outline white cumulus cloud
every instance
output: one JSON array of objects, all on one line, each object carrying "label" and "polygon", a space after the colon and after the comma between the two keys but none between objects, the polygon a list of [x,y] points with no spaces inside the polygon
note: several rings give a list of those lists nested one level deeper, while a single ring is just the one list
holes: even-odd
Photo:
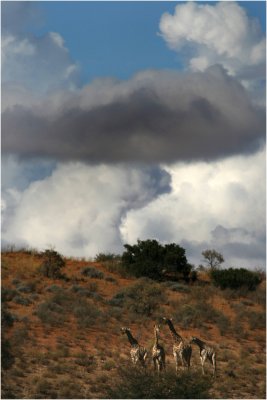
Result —
[{"label": "white cumulus cloud", "polygon": [[110,166],[106,165],[90,166],[79,163],[60,164],[50,175],[31,183],[23,190],[12,187],[7,178],[6,187],[3,194],[4,199],[9,205],[9,209],[4,209],[2,240],[6,243],[24,244],[42,249],[50,245],[54,246],[65,255],[82,256],[93,256],[99,252],[121,252],[123,247],[119,229],[121,220],[128,210],[142,207],[162,193],[169,190],[169,174],[158,167],[149,167],[145,168],[125,166]]},{"label": "white cumulus cloud", "polygon": [[207,248],[215,248],[224,254],[228,265],[253,267],[258,265],[265,266],[265,186],[258,182],[265,182],[265,148],[256,154],[246,157],[242,156],[230,158],[212,163],[176,164],[166,167],[172,178],[172,189],[170,193],[164,194],[141,209],[129,211],[125,217],[121,226],[122,236],[126,242],[133,243],[138,239],[155,238],[164,242],[172,242],[184,244],[190,260],[198,264],[201,260],[201,252]]},{"label": "white cumulus cloud", "polygon": [[170,48],[180,52],[184,47],[188,58],[188,63],[191,68],[195,70],[203,70],[210,65],[218,63],[223,65],[231,74],[236,75],[242,72],[245,67],[256,67],[262,64],[262,76],[264,76],[265,52],[265,38],[257,20],[249,17],[241,6],[234,2],[223,2],[225,1],[214,4],[201,4],[193,2],[178,4],[175,8],[174,14],[166,13],[163,14],[160,21],[160,32]]}]

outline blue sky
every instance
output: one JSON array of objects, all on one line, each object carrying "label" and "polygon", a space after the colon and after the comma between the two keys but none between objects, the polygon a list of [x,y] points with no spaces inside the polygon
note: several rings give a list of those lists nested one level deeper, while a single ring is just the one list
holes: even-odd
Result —
[{"label": "blue sky", "polygon": [[163,243],[178,243],[185,248],[189,263],[201,263],[201,252],[210,247],[223,253],[227,266],[264,267],[266,254],[265,198],[265,144],[266,110],[265,105],[266,51],[265,2],[2,2],[2,242],[44,249],[51,244],[64,255],[93,258],[99,252],[122,253],[124,243],[134,244],[137,239],[156,239]]},{"label": "blue sky", "polygon": [[[39,26],[28,26],[28,29],[38,35],[44,34],[50,31],[55,31],[61,34],[74,60],[79,63],[83,83],[100,76],[111,76],[121,79],[125,79],[140,70],[153,68],[158,69],[177,69],[182,68],[182,58],[168,48],[159,34],[159,21],[165,11],[173,14],[176,4],[185,2],[153,1],[121,1],[117,2],[111,1],[83,1],[79,2],[67,1],[46,1],[37,3],[42,15]],[[266,32],[266,23],[265,2],[261,1],[245,2],[238,2],[247,12],[249,16],[258,18],[261,24],[262,30]],[[217,2],[198,2],[198,4],[212,4]]]}]

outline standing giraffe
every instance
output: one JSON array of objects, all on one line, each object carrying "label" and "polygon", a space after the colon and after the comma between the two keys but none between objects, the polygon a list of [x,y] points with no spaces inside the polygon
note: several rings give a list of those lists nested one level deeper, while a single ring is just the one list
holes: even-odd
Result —
[{"label": "standing giraffe", "polygon": [[145,362],[148,354],[146,349],[142,346],[140,346],[137,340],[133,337],[131,332],[129,328],[123,327],[121,329],[122,334],[126,334],[128,338],[131,348],[130,353],[131,359],[134,365],[135,365],[139,362],[144,368],[145,366]]},{"label": "standing giraffe", "polygon": [[154,369],[156,370],[157,368],[158,372],[159,372],[163,370],[164,369],[165,371],[165,351],[163,347],[158,343],[159,337],[159,331],[160,325],[154,325],[154,335],[155,339],[154,344],[152,351],[152,358],[154,365]]},{"label": "standing giraffe", "polygon": [[178,361],[180,357],[180,359],[183,367],[187,367],[188,371],[190,367],[190,361],[192,352],[192,348],[190,344],[185,342],[181,336],[177,333],[173,325],[172,320],[167,318],[163,317],[164,322],[167,324],[170,330],[172,337],[174,341],[173,348],[173,354],[175,362],[176,368],[176,372],[178,372]]},{"label": "standing giraffe", "polygon": [[207,358],[212,365],[213,367],[213,376],[216,377],[216,354],[214,348],[213,348],[208,345],[203,341],[196,337],[192,337],[190,343],[196,344],[199,348],[200,352],[200,357],[202,369],[202,373],[203,375],[205,374],[204,369],[204,365]]}]

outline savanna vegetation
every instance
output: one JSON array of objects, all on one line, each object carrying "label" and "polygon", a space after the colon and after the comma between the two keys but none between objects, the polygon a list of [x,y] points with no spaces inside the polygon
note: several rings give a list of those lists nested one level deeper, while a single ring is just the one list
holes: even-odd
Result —
[{"label": "savanna vegetation", "polygon": [[[265,398],[265,328],[266,324],[265,277],[263,273],[225,268],[213,264],[199,270],[188,264],[184,248],[174,244],[163,246],[155,241],[138,241],[135,246],[126,245],[124,255],[99,254],[94,261],[65,258],[52,249],[41,253],[33,250],[17,250],[13,248],[2,252],[2,398]],[[158,377],[154,372],[151,360],[151,350],[154,344],[153,325],[161,321],[162,316],[172,317],[175,326],[180,335],[187,339],[196,335],[216,348],[218,366],[217,379],[212,379],[210,365],[206,366],[206,375],[202,377],[198,349],[194,347],[190,371],[180,370],[176,376],[172,352],[172,338],[166,326],[162,325],[160,331],[160,342],[166,350],[166,372]],[[149,350],[147,369],[143,370],[133,366],[130,360],[130,346],[127,338],[119,333],[122,326],[130,327],[135,338]]]}]

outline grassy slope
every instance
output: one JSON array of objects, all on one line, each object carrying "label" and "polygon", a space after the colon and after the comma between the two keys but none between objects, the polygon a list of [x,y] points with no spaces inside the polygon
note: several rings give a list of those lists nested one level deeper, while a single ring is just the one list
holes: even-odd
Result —
[{"label": "grassy slope", "polygon": [[[64,271],[69,281],[53,280],[42,277],[37,271],[42,260],[39,256],[25,253],[2,253],[2,288],[15,290],[16,295],[5,303],[9,312],[17,317],[12,327],[8,328],[5,333],[11,344],[11,350],[15,357],[15,362],[12,367],[4,372],[2,378],[2,397],[11,398],[100,398],[104,396],[105,385],[112,385],[112,377],[116,375],[116,369],[119,362],[129,363],[129,346],[125,337],[120,335],[120,326],[130,326],[135,336],[150,350],[153,345],[153,325],[162,313],[174,317],[175,325],[179,333],[184,337],[197,336],[216,346],[218,353],[218,378],[213,386],[211,393],[211,398],[265,398],[265,329],[263,319],[265,311],[265,281],[256,292],[237,294],[216,289],[209,283],[204,284],[205,276],[200,277],[202,282],[174,291],[161,284],[166,293],[164,304],[158,306],[150,317],[136,314],[128,309],[112,306],[108,302],[117,292],[137,282],[132,278],[122,278],[117,274],[109,272],[104,265],[90,262],[68,259]],[[64,296],[58,316],[58,322],[52,324],[43,317],[43,321],[36,314],[39,304],[50,301],[55,293],[48,290],[54,284],[64,289]],[[172,344],[167,327],[161,327],[161,341],[167,353],[167,368],[173,368]],[[80,273],[85,266],[93,266],[104,272],[104,279],[94,279],[85,277]],[[96,315],[92,315],[85,321],[83,312],[80,318],[77,309],[85,301],[95,307]],[[190,305],[192,310],[204,302],[213,308],[199,309],[200,320],[193,316],[190,320],[184,307]],[[193,348],[192,369],[200,371],[198,348]],[[88,288],[91,294],[85,298],[77,294],[72,287]],[[19,304],[18,297],[30,300],[29,305]],[[32,285],[28,292],[20,291],[21,286]],[[218,311],[219,317],[214,319],[214,309]]]}]

